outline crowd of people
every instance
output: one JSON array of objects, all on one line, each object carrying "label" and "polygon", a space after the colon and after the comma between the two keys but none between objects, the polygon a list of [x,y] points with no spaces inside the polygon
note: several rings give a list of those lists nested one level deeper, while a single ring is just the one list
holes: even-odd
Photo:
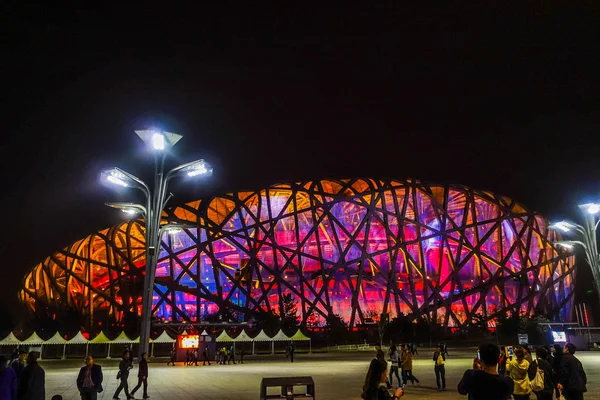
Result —
[{"label": "crowd of people", "polygon": [[7,364],[9,360],[4,356],[0,356],[0,400],[45,400],[45,371],[37,362],[40,353],[32,351],[28,353],[22,350],[17,349],[12,358],[9,366]]},{"label": "crowd of people", "polygon": [[[474,359],[472,369],[466,370],[457,387],[458,392],[463,395],[467,395],[469,400],[529,400],[533,394],[537,400],[547,400],[563,398],[567,400],[582,400],[586,390],[587,378],[581,363],[575,356],[576,346],[572,344],[539,347],[535,352],[537,358],[533,359],[529,346],[506,347],[493,344],[484,344],[479,347],[477,355]],[[380,346],[376,346],[376,356],[370,363],[363,387],[361,398],[368,400],[394,400],[402,397],[408,381],[419,384],[419,380],[412,374],[412,357],[414,353],[410,346],[401,345],[399,350],[393,343],[386,354]],[[447,354],[447,346],[438,343],[432,357],[437,388],[440,392],[446,390],[445,367]],[[393,390],[394,378],[396,376],[397,386]]]}]

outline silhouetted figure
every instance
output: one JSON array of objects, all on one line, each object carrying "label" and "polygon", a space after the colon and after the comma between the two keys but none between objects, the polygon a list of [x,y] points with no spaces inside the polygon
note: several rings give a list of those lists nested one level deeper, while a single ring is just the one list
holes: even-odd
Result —
[{"label": "silhouetted figure", "polygon": [[17,400],[17,390],[18,386],[16,374],[13,368],[7,366],[7,360],[5,356],[0,356],[0,399],[5,400]]},{"label": "silhouetted figure", "polygon": [[17,382],[20,382],[21,376],[25,368],[25,361],[27,358],[27,352],[19,349],[17,352],[17,356],[13,359],[10,366],[14,371],[16,375],[17,379]]},{"label": "silhouetted figure", "polygon": [[148,376],[148,364],[147,359],[148,357],[146,351],[142,355],[142,359],[139,363],[138,370],[138,382],[132,391],[130,395],[134,396],[136,391],[143,385],[143,398],[145,399],[149,398],[147,391],[148,384],[147,380]]},{"label": "silhouetted figure", "polygon": [[37,362],[39,354],[38,352],[29,352],[27,359],[27,365],[24,370],[21,377],[20,383],[19,383],[17,396],[18,400],[45,400],[45,371]]},{"label": "silhouetted figure", "polygon": [[207,361],[209,366],[211,365],[211,364],[209,359],[208,348],[209,347],[205,346],[203,352],[203,365],[206,365]]},{"label": "silhouetted figure", "polygon": [[120,379],[120,383],[116,391],[113,396],[113,399],[117,399],[121,391],[124,390],[126,395],[127,399],[133,399],[134,397],[129,393],[128,382],[129,370],[133,368],[132,364],[130,360],[130,353],[126,351],[123,355],[123,357],[119,365],[119,371],[117,375],[117,379]]},{"label": "silhouetted figure", "polygon": [[176,352],[175,348],[173,348],[170,353],[170,360],[167,364],[167,367],[170,364],[172,364],[172,366],[175,366],[176,358]]},{"label": "silhouetted figure", "polygon": [[238,361],[242,364],[244,364],[244,360],[245,350],[243,345],[240,350],[240,361]]}]

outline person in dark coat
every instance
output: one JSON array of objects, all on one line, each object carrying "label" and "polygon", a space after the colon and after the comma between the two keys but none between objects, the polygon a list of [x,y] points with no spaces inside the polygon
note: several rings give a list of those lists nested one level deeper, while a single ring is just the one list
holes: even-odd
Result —
[{"label": "person in dark coat", "polygon": [[13,368],[7,366],[7,360],[5,356],[0,356],[0,400],[17,400],[17,387],[18,387],[16,374]]},{"label": "person in dark coat", "polygon": [[176,352],[175,348],[173,348],[170,353],[170,360],[167,364],[167,366],[172,363],[172,366],[175,366],[176,358]]},{"label": "person in dark coat", "polygon": [[18,354],[17,357],[15,357],[11,363],[11,367],[15,372],[17,379],[18,382],[20,382],[21,376],[25,368],[25,361],[27,357],[27,352],[23,350],[18,350]]},{"label": "person in dark coat", "polygon": [[242,364],[244,364],[244,361],[245,349],[243,345],[242,346],[240,350],[240,361],[238,361]]},{"label": "person in dark coat", "polygon": [[40,353],[32,351],[28,354],[27,361],[27,365],[22,374],[18,388],[17,399],[20,400],[45,400],[45,371],[37,362]]},{"label": "person in dark coat", "polygon": [[76,382],[82,400],[97,400],[97,393],[101,393],[103,390],[102,384],[103,380],[102,366],[94,364],[94,358],[92,355],[88,355],[85,360],[85,366],[80,369]]},{"label": "person in dark coat", "polygon": [[290,342],[289,346],[289,350],[290,360],[293,364],[294,361],[294,357],[295,347],[293,342]]},{"label": "person in dark coat", "polygon": [[117,400],[120,393],[124,388],[127,399],[135,399],[129,392],[128,386],[128,382],[129,370],[133,368],[132,364],[130,360],[130,353],[127,351],[125,351],[119,365],[119,371],[117,377],[121,381],[116,391],[113,396],[113,399]]},{"label": "person in dark coat", "polygon": [[446,355],[443,350],[443,345],[438,345],[433,355],[432,359],[434,362],[434,370],[436,378],[436,383],[439,391],[446,390],[445,369],[445,365]]},{"label": "person in dark coat", "polygon": [[142,359],[139,363],[138,372],[138,383],[134,388],[131,393],[132,397],[134,396],[136,391],[143,385],[143,399],[150,398],[147,394],[147,390],[148,384],[147,380],[148,376],[148,369],[147,354],[145,351],[142,355]]},{"label": "person in dark coat", "polygon": [[587,377],[581,363],[574,355],[576,350],[576,346],[568,342],[563,349],[563,354],[560,366],[559,384],[557,386],[559,390],[561,390],[566,400],[583,400],[583,393],[587,391]]},{"label": "person in dark coat", "polygon": [[536,350],[536,359],[529,366],[528,371],[529,381],[534,381],[539,367],[544,372],[544,389],[541,391],[534,391],[535,394],[538,400],[552,400],[552,396],[556,385],[554,373],[552,367],[547,361],[548,353],[545,348],[541,347]]},{"label": "person in dark coat", "polygon": [[211,365],[208,352],[208,346],[205,346],[203,350],[203,365],[206,365],[207,361],[209,366]]}]

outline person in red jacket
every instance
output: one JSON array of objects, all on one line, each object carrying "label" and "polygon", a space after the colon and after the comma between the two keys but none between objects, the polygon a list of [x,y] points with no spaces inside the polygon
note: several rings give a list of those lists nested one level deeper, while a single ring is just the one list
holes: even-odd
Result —
[{"label": "person in red jacket", "polygon": [[138,382],[134,389],[132,390],[131,394],[133,397],[135,393],[141,386],[143,383],[143,398],[146,399],[150,397],[147,394],[147,389],[148,385],[147,381],[148,375],[148,369],[147,354],[145,351],[142,355],[142,359],[139,363],[138,374]]}]

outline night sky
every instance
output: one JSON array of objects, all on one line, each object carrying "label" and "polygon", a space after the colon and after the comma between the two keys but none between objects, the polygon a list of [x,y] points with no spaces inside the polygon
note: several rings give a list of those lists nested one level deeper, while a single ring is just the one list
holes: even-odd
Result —
[{"label": "night sky", "polygon": [[600,23],[600,6],[559,8],[538,0],[512,9],[504,1],[478,8],[449,4],[428,9],[402,5],[333,7],[320,4],[258,6],[254,4],[198,5],[192,9],[172,7],[120,6],[111,9],[59,8],[8,1],[0,14],[3,50],[0,57],[2,111],[1,206],[4,215],[0,251],[3,283],[0,298],[4,307],[13,305],[23,274],[53,252],[97,230],[122,221],[118,213],[103,206],[106,201],[137,199],[133,194],[117,195],[99,184],[98,175],[104,167],[119,166],[143,178],[151,178],[151,157],[132,130],[156,127],[184,135],[169,165],[204,157],[215,167],[213,178],[190,185],[173,184],[173,205],[226,191],[263,188],[274,183],[331,177],[416,178],[431,182],[463,184],[509,196],[552,219],[577,216],[576,203],[600,199]]}]

